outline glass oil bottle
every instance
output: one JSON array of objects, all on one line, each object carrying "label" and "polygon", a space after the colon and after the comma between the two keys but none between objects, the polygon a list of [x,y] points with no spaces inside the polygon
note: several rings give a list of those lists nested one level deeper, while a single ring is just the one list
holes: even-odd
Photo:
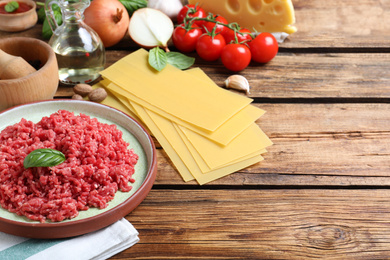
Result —
[{"label": "glass oil bottle", "polygon": [[[105,61],[105,50],[103,44],[98,35],[95,31],[83,22],[83,12],[90,5],[90,0],[47,0],[45,4],[45,8],[47,19],[52,30],[53,34],[49,42],[56,54],[58,65],[60,82],[69,85],[74,85],[80,83],[91,83],[100,76],[99,72],[104,69]],[[52,8],[56,5],[61,9],[63,23],[59,26]]]}]

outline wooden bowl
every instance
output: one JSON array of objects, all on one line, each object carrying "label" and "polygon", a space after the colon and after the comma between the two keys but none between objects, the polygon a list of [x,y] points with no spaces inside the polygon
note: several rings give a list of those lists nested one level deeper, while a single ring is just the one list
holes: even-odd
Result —
[{"label": "wooden bowl", "polygon": [[38,63],[40,67],[37,71],[21,78],[5,80],[0,80],[0,111],[13,106],[41,100],[52,99],[58,88],[59,81],[57,60],[55,54],[50,45],[43,41],[36,39],[24,37],[9,37],[11,38],[0,39],[0,49],[7,53],[15,56],[19,56],[29,62]]},{"label": "wooden bowl", "polygon": [[[18,0],[18,2],[22,2],[27,4],[32,7],[31,9],[25,12],[12,14],[1,14],[0,12],[0,30],[9,32],[13,32],[22,31],[32,27],[37,23],[38,18],[36,10],[36,5],[35,1],[29,0]],[[0,1],[0,5],[11,1],[13,0],[2,0],[4,1]]]}]

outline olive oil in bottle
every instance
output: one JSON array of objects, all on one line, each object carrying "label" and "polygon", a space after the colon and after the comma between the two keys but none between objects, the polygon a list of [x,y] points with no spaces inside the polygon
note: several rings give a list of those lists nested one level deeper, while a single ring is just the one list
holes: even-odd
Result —
[{"label": "olive oil in bottle", "polygon": [[[91,28],[83,22],[83,12],[90,5],[90,0],[46,0],[45,9],[49,24],[53,32],[49,42],[56,54],[58,64],[59,76],[60,81],[64,84],[73,85],[80,83],[90,83],[99,77],[99,72],[104,69],[105,59],[105,50],[102,42],[97,33]],[[61,9],[63,23],[58,25],[52,8],[56,5]]]}]

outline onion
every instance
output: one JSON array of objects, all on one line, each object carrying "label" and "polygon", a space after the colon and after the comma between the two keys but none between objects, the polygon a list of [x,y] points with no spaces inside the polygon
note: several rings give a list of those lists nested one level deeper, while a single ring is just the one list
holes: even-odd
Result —
[{"label": "onion", "polygon": [[116,0],[93,0],[88,8],[84,12],[84,22],[94,30],[98,34],[102,41],[105,47],[109,47],[114,45],[120,41],[124,36],[126,34],[129,23],[129,17],[128,13],[123,4]]}]

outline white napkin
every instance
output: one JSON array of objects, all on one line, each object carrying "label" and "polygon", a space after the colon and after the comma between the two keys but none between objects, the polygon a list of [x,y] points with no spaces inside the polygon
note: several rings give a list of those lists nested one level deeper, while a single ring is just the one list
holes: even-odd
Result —
[{"label": "white napkin", "polygon": [[97,231],[77,237],[66,239],[52,239],[54,240],[24,238],[7,234],[0,232],[0,259],[4,260],[8,259],[17,260],[21,259],[36,260],[60,260],[62,259],[67,260],[72,259],[82,260],[86,259],[101,260],[106,259],[130,247],[139,241],[137,230],[126,219],[122,219],[107,227]]}]

